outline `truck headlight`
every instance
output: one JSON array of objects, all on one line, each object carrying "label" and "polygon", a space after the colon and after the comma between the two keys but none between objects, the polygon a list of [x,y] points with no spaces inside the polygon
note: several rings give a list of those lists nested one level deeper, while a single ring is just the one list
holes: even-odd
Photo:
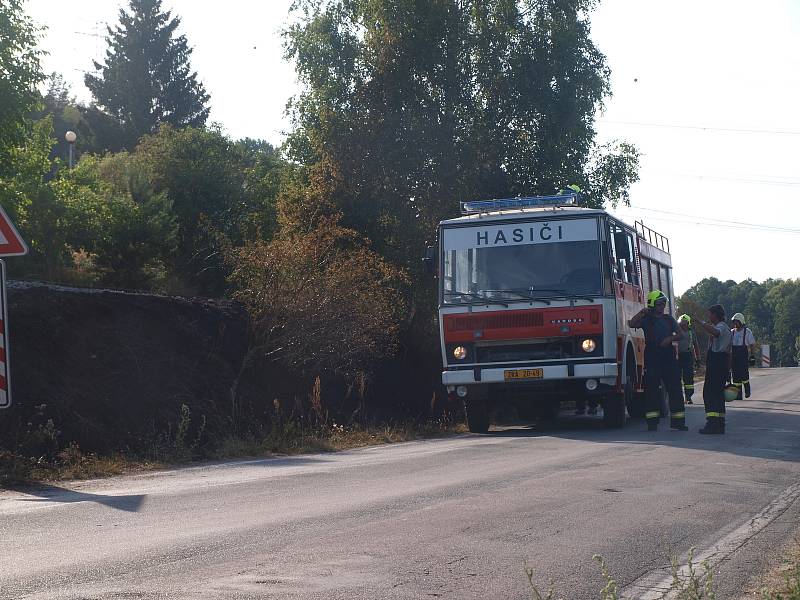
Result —
[{"label": "truck headlight", "polygon": [[465,359],[467,355],[467,351],[465,347],[461,346],[457,346],[459,347],[454,348],[453,353],[454,358],[457,360],[461,360]]},{"label": "truck headlight", "polygon": [[587,353],[591,353],[595,351],[596,347],[596,343],[592,338],[587,338],[582,341],[581,346],[582,350]]}]

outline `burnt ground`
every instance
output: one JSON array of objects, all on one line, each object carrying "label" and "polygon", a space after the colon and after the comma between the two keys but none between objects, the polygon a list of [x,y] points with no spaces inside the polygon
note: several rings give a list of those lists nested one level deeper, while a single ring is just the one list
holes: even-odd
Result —
[{"label": "burnt ground", "polygon": [[[338,422],[400,420],[427,417],[437,396],[438,348],[421,355],[404,346],[399,356],[383,362],[365,384],[348,382],[334,375],[322,375],[322,406],[314,410],[309,395],[315,376],[296,374],[282,365],[257,360],[241,370],[248,347],[248,315],[243,305],[227,300],[193,299],[116,291],[75,288],[28,282],[10,282],[8,288],[13,405],[0,413],[0,449],[29,457],[50,456],[74,442],[84,451],[102,454],[121,452],[152,457],[159,448],[174,448],[178,437],[201,454],[228,435],[264,435],[274,424],[278,405],[281,420],[301,417],[307,421],[334,419]],[[236,402],[230,393],[236,381]]]}]

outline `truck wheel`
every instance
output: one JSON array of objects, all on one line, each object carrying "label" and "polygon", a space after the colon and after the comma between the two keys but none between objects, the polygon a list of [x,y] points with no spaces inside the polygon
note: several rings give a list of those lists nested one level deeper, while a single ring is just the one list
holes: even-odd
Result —
[{"label": "truck wheel", "polygon": [[623,428],[626,422],[626,399],[624,393],[609,393],[606,397],[603,406],[603,422],[605,427],[610,428]]},{"label": "truck wheel", "polygon": [[637,393],[634,388],[635,387],[633,374],[636,370],[636,366],[635,362],[629,358],[626,371],[627,372],[624,390],[625,400],[628,413],[631,418],[644,418],[646,413],[645,398],[644,393]]},{"label": "truck wheel", "polygon": [[629,369],[621,394],[617,392],[612,392],[607,395],[603,407],[603,419],[604,425],[608,428],[620,428],[624,427],[626,420],[626,408],[629,412],[635,400],[633,384],[633,378]]},{"label": "truck wheel", "polygon": [[635,419],[644,418],[646,413],[645,406],[645,397],[644,393],[635,393],[632,396],[631,402],[628,406],[628,413],[630,417]]},{"label": "truck wheel", "polygon": [[486,433],[489,429],[489,416],[488,403],[486,398],[476,397],[467,397],[464,402],[467,425],[470,432],[475,433]]}]

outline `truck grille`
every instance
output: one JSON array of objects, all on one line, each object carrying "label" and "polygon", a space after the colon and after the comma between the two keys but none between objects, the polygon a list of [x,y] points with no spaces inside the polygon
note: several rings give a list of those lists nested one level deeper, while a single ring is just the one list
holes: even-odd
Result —
[{"label": "truck grille", "polygon": [[465,331],[499,329],[511,329],[520,328],[539,327],[543,326],[543,313],[527,311],[526,312],[508,313],[497,313],[486,315],[470,315],[453,317],[447,321],[449,331]]},{"label": "truck grille", "polygon": [[[545,343],[489,346],[475,348],[477,363],[499,363],[527,361],[565,359],[578,357],[576,343],[573,339],[566,339]],[[581,358],[591,356],[583,352]]]}]

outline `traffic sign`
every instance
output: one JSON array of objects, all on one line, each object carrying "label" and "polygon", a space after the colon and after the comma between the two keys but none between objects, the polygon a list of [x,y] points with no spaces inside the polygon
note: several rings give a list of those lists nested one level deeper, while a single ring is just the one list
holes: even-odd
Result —
[{"label": "traffic sign", "polygon": [[0,208],[0,256],[19,256],[27,254],[28,250],[27,246],[1,205]]},{"label": "traffic sign", "polygon": [[0,323],[0,409],[7,408],[11,405],[11,397],[9,355],[8,317],[6,290],[6,273],[5,262],[0,259],[0,301],[3,305],[0,308],[0,318],[2,318],[2,323]]}]

